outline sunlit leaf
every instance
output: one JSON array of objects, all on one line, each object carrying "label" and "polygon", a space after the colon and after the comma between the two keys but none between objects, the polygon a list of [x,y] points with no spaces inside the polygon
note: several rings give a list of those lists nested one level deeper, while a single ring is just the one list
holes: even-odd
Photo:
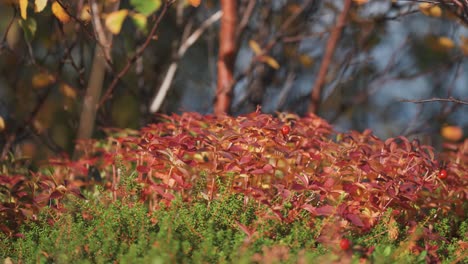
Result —
[{"label": "sunlit leaf", "polygon": [[27,18],[27,14],[28,0],[19,0],[19,5],[21,16],[25,21]]},{"label": "sunlit leaf", "polygon": [[436,5],[429,3],[425,2],[427,3],[420,3],[419,6],[420,12],[427,16],[438,17],[439,17],[442,15],[442,11],[440,7],[437,5]]},{"label": "sunlit leaf", "polygon": [[80,20],[85,21],[90,21],[91,19],[91,13],[90,6],[87,4],[82,7],[84,8],[82,8],[79,16]]},{"label": "sunlit leaf", "polygon": [[34,9],[36,13],[41,12],[42,12],[47,5],[48,0],[35,0],[35,9]]},{"label": "sunlit leaf", "polygon": [[188,0],[189,4],[194,7],[198,7],[201,3],[201,0]]},{"label": "sunlit leaf", "polygon": [[312,66],[314,62],[313,58],[306,54],[302,54],[299,56],[299,60],[300,62],[303,66],[308,68]]},{"label": "sunlit leaf", "polygon": [[127,9],[123,9],[111,13],[107,16],[105,20],[105,24],[109,31],[114,34],[118,34],[120,33],[123,22],[128,14],[128,10]]},{"label": "sunlit leaf", "polygon": [[70,20],[70,16],[68,14],[58,2],[53,2],[52,5],[51,10],[52,8],[52,12],[59,21],[65,24],[66,22],[67,24]]},{"label": "sunlit leaf", "polygon": [[32,78],[32,84],[33,88],[40,89],[45,87],[55,82],[55,78],[53,75],[46,73],[36,73]]},{"label": "sunlit leaf", "polygon": [[455,44],[454,43],[450,38],[446,37],[439,37],[438,40],[438,44],[443,48],[447,50],[454,48]]},{"label": "sunlit leaf", "polygon": [[1,115],[0,118],[0,132],[4,130],[6,126],[5,123],[5,121]]},{"label": "sunlit leaf", "polygon": [[133,22],[137,27],[139,29],[144,32],[146,31],[147,21],[147,16],[144,15],[139,13],[135,13],[130,15]]},{"label": "sunlit leaf", "polygon": [[74,88],[73,88],[67,84],[66,83],[62,83],[60,86],[60,91],[64,96],[69,98],[74,99],[76,98],[77,94]]},{"label": "sunlit leaf", "polygon": [[159,9],[161,5],[161,0],[130,0],[130,4],[134,7],[136,11],[144,15],[148,16]]},{"label": "sunlit leaf", "polygon": [[30,42],[34,38],[37,28],[37,24],[35,19],[33,18],[29,18],[25,20],[19,20],[19,23],[21,27],[23,30],[26,41]]},{"label": "sunlit leaf", "polygon": [[253,40],[249,40],[249,46],[256,55],[259,55],[263,53],[263,52],[260,46],[257,42]]},{"label": "sunlit leaf", "polygon": [[280,67],[279,63],[272,57],[270,56],[262,56],[261,55],[260,60],[265,63],[271,67],[275,69],[279,69]]},{"label": "sunlit leaf", "polygon": [[358,5],[362,5],[368,2],[370,0],[353,0],[354,3]]},{"label": "sunlit leaf", "polygon": [[441,133],[442,137],[450,141],[456,141],[460,140],[463,136],[463,129],[458,126],[443,126],[441,129]]}]

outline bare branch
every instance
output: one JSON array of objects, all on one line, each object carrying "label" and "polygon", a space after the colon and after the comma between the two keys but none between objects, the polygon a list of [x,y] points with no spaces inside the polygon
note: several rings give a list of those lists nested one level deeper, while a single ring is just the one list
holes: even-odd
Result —
[{"label": "bare branch", "polygon": [[448,102],[465,105],[468,105],[468,101],[462,100],[457,99],[453,97],[445,98],[434,98],[436,97],[428,99],[417,100],[401,99],[400,102],[409,102],[418,104],[422,103],[437,102]]},{"label": "bare branch", "polygon": [[150,43],[154,38],[154,36],[163,18],[174,1],[169,0],[164,2],[165,3],[157,19],[152,28],[145,41],[136,51],[134,55],[127,59],[127,63],[123,68],[114,78],[99,103],[98,108],[102,106],[106,100],[110,97],[118,82],[128,71],[133,63],[136,61],[139,56],[141,56]]},{"label": "bare branch", "polygon": [[185,53],[199,38],[207,28],[220,19],[222,15],[222,11],[218,11],[202,23],[200,27],[196,30],[183,42],[179,48],[177,54],[177,58],[170,65],[167,71],[163,81],[159,89],[157,94],[153,100],[150,107],[150,112],[154,113],[158,111],[164,100],[172,82],[178,67],[178,61],[183,57]]}]

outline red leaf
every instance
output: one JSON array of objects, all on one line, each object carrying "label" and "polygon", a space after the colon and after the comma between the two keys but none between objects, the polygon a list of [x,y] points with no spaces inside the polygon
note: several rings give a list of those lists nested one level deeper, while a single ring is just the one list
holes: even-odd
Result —
[{"label": "red leaf", "polygon": [[252,160],[252,156],[250,155],[246,155],[242,157],[239,162],[240,165],[248,163]]},{"label": "red leaf", "polygon": [[265,174],[265,171],[262,169],[257,169],[250,171],[250,173],[255,175],[258,174]]},{"label": "red leaf", "polygon": [[57,191],[52,192],[52,193],[49,198],[52,199],[56,199],[61,198],[63,197],[63,193],[59,191],[55,190]]},{"label": "red leaf", "polygon": [[48,202],[49,200],[49,195],[47,194],[39,194],[41,195],[37,195],[34,199],[34,202],[40,204],[44,202]]},{"label": "red leaf", "polygon": [[318,208],[316,208],[316,211],[317,215],[328,216],[332,215],[335,211],[336,210],[334,206],[326,205]]},{"label": "red leaf", "polygon": [[4,233],[8,235],[10,235],[12,231],[10,231],[12,230],[5,225],[1,224],[0,225],[0,230]]},{"label": "red leaf", "polygon": [[350,222],[359,227],[363,227],[365,226],[361,219],[356,215],[354,214],[347,214],[346,217]]},{"label": "red leaf", "polygon": [[267,164],[262,168],[265,172],[269,173],[273,172],[274,169],[272,165],[268,164]]},{"label": "red leaf", "polygon": [[301,208],[315,215],[317,214],[316,209],[317,208],[309,204],[305,204],[301,206]]},{"label": "red leaf", "polygon": [[136,170],[141,173],[147,173],[151,170],[150,169],[148,166],[140,165],[136,167]]}]

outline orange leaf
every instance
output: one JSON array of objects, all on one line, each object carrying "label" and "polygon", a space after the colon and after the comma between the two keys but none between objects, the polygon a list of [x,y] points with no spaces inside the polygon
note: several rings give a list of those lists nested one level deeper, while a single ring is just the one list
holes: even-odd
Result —
[{"label": "orange leaf", "polygon": [[440,7],[436,5],[429,3],[423,3],[419,4],[419,6],[420,12],[427,16],[438,17],[439,17],[442,15],[442,11]]},{"label": "orange leaf", "polygon": [[368,2],[368,0],[354,0],[352,1],[358,5],[362,5]]},{"label": "orange leaf", "polygon": [[442,137],[450,141],[456,141],[460,140],[463,136],[463,131],[460,127],[456,126],[445,126],[441,128],[441,133]]},{"label": "orange leaf", "polygon": [[69,22],[70,21],[70,17],[68,14],[58,2],[54,2],[52,5],[52,12],[60,22],[64,23],[64,24]]},{"label": "orange leaf", "polygon": [[35,74],[32,78],[32,84],[33,88],[40,89],[45,87],[55,82],[55,78],[53,75],[46,73],[37,73],[39,74]]},{"label": "orange leaf", "polygon": [[314,64],[314,60],[309,55],[305,54],[301,54],[299,57],[299,60],[303,66],[308,68],[312,66]]},{"label": "orange leaf", "polygon": [[194,7],[198,7],[201,3],[201,0],[188,0],[190,5]]},{"label": "orange leaf", "polygon": [[450,38],[446,37],[439,37],[438,40],[438,45],[443,48],[447,50],[451,49],[455,46],[453,41]]},{"label": "orange leaf", "polygon": [[0,132],[4,130],[5,128],[5,122],[2,116],[0,116]]},{"label": "orange leaf", "polygon": [[64,83],[60,85],[60,92],[66,97],[73,99],[75,99],[77,95],[76,91],[69,85],[65,83]]}]

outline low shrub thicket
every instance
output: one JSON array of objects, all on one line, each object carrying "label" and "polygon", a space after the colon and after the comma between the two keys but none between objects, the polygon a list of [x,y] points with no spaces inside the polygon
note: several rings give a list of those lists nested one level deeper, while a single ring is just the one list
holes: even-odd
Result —
[{"label": "low shrub thicket", "polygon": [[281,113],[277,118],[256,112],[242,117],[217,117],[188,113],[181,116],[161,116],[160,122],[148,126],[139,131],[110,131],[107,140],[82,142],[81,147],[85,155],[78,161],[63,159],[52,160],[37,172],[21,173],[5,168],[0,178],[0,212],[2,236],[1,256],[13,262],[67,263],[71,261],[87,263],[132,262],[137,260],[147,262],[279,262],[317,261],[339,262],[364,261],[383,263],[456,262],[466,260],[468,244],[467,198],[468,140],[459,144],[447,144],[444,152],[438,155],[429,147],[402,137],[380,140],[367,130],[363,132],[336,133],[324,120],[312,115],[303,118]]}]

